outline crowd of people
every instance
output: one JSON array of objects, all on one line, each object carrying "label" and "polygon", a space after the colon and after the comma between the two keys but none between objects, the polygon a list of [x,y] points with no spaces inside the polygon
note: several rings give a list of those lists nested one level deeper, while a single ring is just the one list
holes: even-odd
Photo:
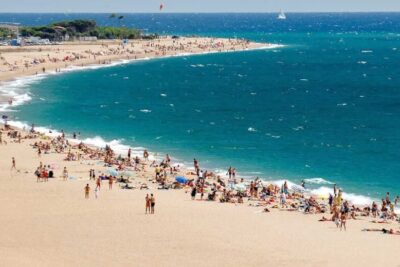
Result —
[{"label": "crowd of people", "polygon": [[[259,178],[252,180],[245,180],[241,178],[237,178],[236,169],[231,166],[227,169],[226,175],[219,175],[211,171],[201,168],[198,160],[193,158],[193,172],[189,169],[180,169],[179,165],[173,163],[169,153],[163,158],[150,159],[148,150],[144,150],[141,158],[137,155],[133,156],[130,148],[125,156],[117,155],[111,147],[97,148],[89,146],[75,139],[76,134],[72,140],[68,140],[63,132],[58,136],[52,138],[36,133],[33,125],[31,131],[23,137],[20,132],[10,129],[7,136],[16,142],[21,142],[21,139],[29,139],[41,137],[31,145],[37,152],[39,158],[42,153],[46,154],[52,152],[66,154],[65,161],[97,160],[102,162],[103,172],[92,167],[89,172],[89,181],[95,181],[94,196],[98,199],[103,181],[108,181],[109,190],[112,190],[114,183],[120,183],[120,189],[150,189],[146,182],[152,182],[160,189],[179,189],[183,188],[189,191],[193,200],[205,200],[223,203],[247,204],[251,206],[262,207],[264,212],[269,212],[273,209],[288,211],[297,211],[307,214],[319,214],[323,215],[319,222],[333,222],[342,230],[346,230],[348,220],[357,220],[362,217],[371,218],[373,223],[386,223],[399,221],[399,217],[395,211],[395,207],[399,204],[400,196],[391,198],[389,191],[379,205],[374,201],[371,206],[359,206],[353,205],[343,197],[343,191],[334,184],[332,189],[333,193],[326,198],[316,196],[311,194],[303,187],[291,187],[286,180],[281,184],[265,181]],[[57,178],[54,166],[40,162],[35,172],[38,182],[48,182],[50,178]],[[130,185],[131,179],[125,175],[127,173],[142,173],[147,177],[148,181],[141,181],[138,187]],[[145,213],[154,213],[155,198],[153,194],[145,196]],[[59,176],[65,181],[72,178],[65,166]],[[85,198],[90,198],[91,187],[89,183],[84,188]],[[112,173],[104,174],[104,167],[111,168]],[[12,158],[12,169],[16,170],[16,160]],[[390,229],[386,233],[397,234],[396,230]],[[180,180],[176,179],[177,175],[186,175]],[[153,177],[148,175],[152,170],[155,172]]]},{"label": "crowd of people", "polygon": [[144,57],[163,56],[180,53],[189,53],[219,51],[228,51],[243,50],[249,48],[250,42],[244,39],[230,39],[202,38],[170,37],[164,36],[151,40],[133,40],[129,43],[123,42],[105,42],[99,41],[96,43],[79,43],[87,49],[78,49],[78,45],[69,46],[68,42],[62,45],[52,46],[47,46],[43,48],[33,48],[30,55],[27,50],[21,50],[28,55],[21,58],[15,56],[18,50],[7,51],[2,54],[0,50],[0,73],[20,71],[24,72],[33,68],[43,73],[52,66],[56,66],[56,72],[59,72],[61,67],[65,68],[71,65],[96,64],[108,64],[115,59],[135,59]]}]

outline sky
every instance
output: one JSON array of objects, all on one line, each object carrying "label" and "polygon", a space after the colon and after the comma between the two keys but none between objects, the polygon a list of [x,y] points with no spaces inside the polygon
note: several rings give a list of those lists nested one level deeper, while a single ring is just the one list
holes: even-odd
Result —
[{"label": "sky", "polygon": [[276,12],[281,9],[287,12],[353,12],[386,11],[391,12],[400,11],[400,0],[12,0],[0,0],[0,12],[60,12],[64,13],[77,12],[122,12],[126,13],[145,12],[159,12],[159,7],[162,2],[164,6],[164,12]]}]

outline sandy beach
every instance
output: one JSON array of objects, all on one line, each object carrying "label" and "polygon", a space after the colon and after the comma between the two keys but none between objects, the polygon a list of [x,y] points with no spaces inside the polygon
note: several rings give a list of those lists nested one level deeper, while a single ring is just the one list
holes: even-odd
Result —
[{"label": "sandy beach", "polygon": [[32,75],[59,70],[73,66],[84,66],[98,64],[108,64],[114,61],[162,57],[183,54],[196,54],[212,52],[218,52],[237,51],[272,47],[274,44],[269,44],[250,42],[245,40],[201,37],[182,37],[175,39],[169,36],[153,40],[131,40],[123,46],[121,41],[102,40],[91,42],[67,42],[56,45],[47,45],[16,47],[4,46],[0,46],[0,81],[12,80],[18,77]]},{"label": "sandy beach", "polygon": [[[293,266],[399,266],[400,262],[396,255],[400,245],[398,235],[391,235],[380,232],[365,232],[361,229],[399,229],[399,224],[393,221],[382,224],[372,223],[373,217],[360,217],[356,220],[348,220],[347,231],[342,231],[332,222],[318,222],[320,218],[329,214],[305,214],[280,208],[269,208],[271,212],[262,212],[264,207],[248,207],[260,201],[245,199],[243,204],[214,201],[191,200],[189,187],[179,189],[159,190],[154,178],[154,168],[145,163],[143,171],[134,171],[130,185],[138,188],[129,190],[122,189],[116,182],[110,191],[107,180],[103,182],[97,199],[94,193],[96,182],[89,179],[89,170],[94,169],[97,177],[108,170],[101,159],[90,160],[81,149],[68,147],[64,152],[56,153],[53,145],[39,156],[34,144],[50,142],[50,138],[35,134],[36,138],[24,139],[26,132],[21,133],[21,142],[6,135],[11,131],[3,131],[2,139],[8,143],[0,145],[0,176],[2,180],[0,188],[0,199],[3,204],[0,222],[0,266],[130,266],[264,266],[268,265]],[[37,180],[34,172],[41,163],[50,165],[55,177],[46,182]],[[156,196],[155,215],[145,215],[145,196],[151,193]],[[65,161],[69,154],[83,153],[80,160]],[[87,183],[90,187],[89,199],[84,199],[84,188]],[[70,179],[63,181],[63,167],[67,168]],[[175,175],[195,176],[188,174],[189,170],[179,170]],[[12,156],[16,161],[16,169],[12,169]],[[148,185],[148,190],[139,188],[144,183]],[[169,181],[173,181],[173,176],[169,176]]]}]

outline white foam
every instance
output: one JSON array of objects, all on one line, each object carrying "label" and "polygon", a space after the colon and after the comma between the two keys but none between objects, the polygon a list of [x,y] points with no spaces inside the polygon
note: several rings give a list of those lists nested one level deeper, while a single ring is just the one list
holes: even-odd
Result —
[{"label": "white foam", "polygon": [[[355,205],[365,206],[366,205],[371,205],[374,200],[372,198],[365,196],[352,193],[349,193],[343,192],[343,198],[351,203]],[[311,194],[327,198],[329,197],[329,193],[333,195],[333,188],[330,188],[322,186],[322,187],[315,189],[311,190],[310,192]]]},{"label": "white foam", "polygon": [[333,184],[335,183],[326,180],[322,178],[308,178],[303,180],[307,183],[305,184]]}]

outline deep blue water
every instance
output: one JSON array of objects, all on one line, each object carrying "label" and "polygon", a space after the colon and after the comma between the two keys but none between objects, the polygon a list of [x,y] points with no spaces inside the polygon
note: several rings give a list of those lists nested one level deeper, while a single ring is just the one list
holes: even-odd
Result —
[{"label": "deep blue water", "polygon": [[[400,13],[353,14],[326,14],[287,14],[287,21],[278,21],[274,14],[127,14],[123,23],[128,26],[135,26],[150,32],[236,37],[243,37],[256,41],[279,43],[285,46],[279,49],[159,59],[100,69],[66,73],[48,78],[29,86],[32,101],[18,108],[20,112],[12,114],[16,119],[70,132],[80,131],[84,137],[100,136],[106,140],[123,139],[124,144],[147,147],[153,151],[168,152],[183,161],[191,161],[194,156],[206,167],[227,169],[231,164],[242,174],[277,179],[286,178],[298,183],[302,178],[323,177],[326,181],[337,182],[345,191],[377,197],[390,190],[394,194],[400,194],[400,115]],[[69,18],[94,18],[102,25],[119,24],[108,19],[108,14],[20,14],[0,14],[0,21],[12,21],[36,25]],[[146,109],[151,113],[140,112]]]}]

